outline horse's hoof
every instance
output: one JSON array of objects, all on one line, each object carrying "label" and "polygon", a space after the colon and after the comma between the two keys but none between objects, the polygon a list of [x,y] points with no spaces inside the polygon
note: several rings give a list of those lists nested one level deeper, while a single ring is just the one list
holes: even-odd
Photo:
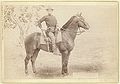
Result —
[{"label": "horse's hoof", "polygon": [[33,73],[36,73],[36,69],[33,69]]},{"label": "horse's hoof", "polygon": [[33,73],[36,73],[36,71],[33,71]]},{"label": "horse's hoof", "polygon": [[70,74],[68,73],[62,73],[62,76],[66,76]]},{"label": "horse's hoof", "polygon": [[25,71],[26,76],[28,73],[28,71]]}]

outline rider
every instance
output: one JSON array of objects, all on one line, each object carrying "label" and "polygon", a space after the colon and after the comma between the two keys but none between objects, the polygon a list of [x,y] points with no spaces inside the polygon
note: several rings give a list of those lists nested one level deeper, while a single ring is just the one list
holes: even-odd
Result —
[{"label": "rider", "polygon": [[38,23],[40,28],[42,27],[41,23],[44,21],[45,21],[47,28],[47,34],[50,38],[52,42],[52,48],[53,54],[57,54],[57,50],[55,42],[55,33],[57,29],[58,31],[57,21],[55,16],[53,15],[52,14],[52,13],[54,9],[50,7],[49,6],[46,10],[48,14],[48,15],[43,16],[39,21]]}]

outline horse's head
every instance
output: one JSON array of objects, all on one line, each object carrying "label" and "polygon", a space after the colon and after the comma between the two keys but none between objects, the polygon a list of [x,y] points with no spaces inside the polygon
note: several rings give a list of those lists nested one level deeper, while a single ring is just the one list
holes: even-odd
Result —
[{"label": "horse's head", "polygon": [[83,13],[79,13],[76,15],[78,18],[77,23],[78,21],[78,27],[81,27],[87,30],[91,27],[89,25],[82,16],[81,14]]},{"label": "horse's head", "polygon": [[[61,30],[66,30],[68,28],[72,28],[72,27],[74,28],[75,27],[74,24],[73,24],[71,23],[75,23],[76,26],[77,24],[77,27],[81,27],[87,30],[91,27],[89,25],[82,16],[81,14],[83,13],[77,13],[76,15],[71,17],[62,27]],[[69,26],[73,26],[71,27]]]}]

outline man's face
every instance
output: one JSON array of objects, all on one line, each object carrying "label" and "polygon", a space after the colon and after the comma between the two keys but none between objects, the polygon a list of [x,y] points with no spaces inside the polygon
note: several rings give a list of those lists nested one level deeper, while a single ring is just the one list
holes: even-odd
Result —
[{"label": "man's face", "polygon": [[48,14],[50,14],[50,15],[54,12],[52,11],[54,10],[51,9],[47,10]]}]

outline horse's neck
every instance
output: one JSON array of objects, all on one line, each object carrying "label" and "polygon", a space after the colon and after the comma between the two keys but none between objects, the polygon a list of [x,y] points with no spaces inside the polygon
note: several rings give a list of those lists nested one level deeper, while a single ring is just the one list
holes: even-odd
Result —
[{"label": "horse's neck", "polygon": [[74,21],[75,16],[74,16],[72,17],[71,17],[69,21],[64,25],[63,24],[63,29],[65,29],[64,33],[70,38],[72,38],[70,39],[74,41],[75,38],[77,33],[78,27],[78,23],[76,23],[75,19]]},{"label": "horse's neck", "polygon": [[66,29],[65,33],[69,34],[67,35],[70,36],[71,40],[73,40],[74,41],[76,37],[77,33],[78,27],[74,26],[73,28],[71,27]]}]

